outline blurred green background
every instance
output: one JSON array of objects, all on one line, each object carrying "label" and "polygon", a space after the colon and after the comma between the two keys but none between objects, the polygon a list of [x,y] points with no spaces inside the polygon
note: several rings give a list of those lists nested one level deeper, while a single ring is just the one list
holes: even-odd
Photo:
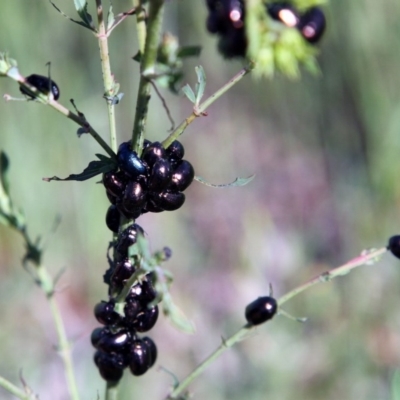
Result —
[{"label": "blurred green background", "polygon": [[[187,192],[187,203],[177,212],[142,216],[139,221],[146,231],[154,251],[168,244],[173,250],[173,258],[164,266],[176,276],[172,291],[176,301],[196,325],[197,333],[191,336],[178,332],[162,316],[150,335],[158,344],[159,356],[157,363],[182,378],[229,335],[244,323],[244,307],[257,297],[268,293],[270,282],[277,298],[308,279],[359,254],[365,248],[384,246],[390,236],[400,232],[400,2],[393,0],[334,0],[325,9],[329,26],[320,46],[321,77],[304,74],[299,82],[278,75],[272,80],[256,80],[249,76],[210,108],[208,117],[197,119],[181,139],[197,174],[214,183],[225,183],[255,173],[257,178],[246,187],[215,190],[195,182]],[[225,354],[190,387],[195,399],[230,400],[354,399],[397,400],[393,377],[400,363],[399,261],[387,254],[378,265],[364,267],[347,276],[304,293],[286,305],[285,310],[298,317],[308,317],[308,323],[300,324],[280,316],[256,330],[256,335]],[[111,236],[103,221],[108,205],[103,188],[93,180],[86,182],[46,183],[40,178],[81,171],[101,148],[88,136],[76,137],[77,126],[52,110],[32,102],[0,103],[0,146],[11,158],[12,191],[18,204],[25,209],[31,235],[48,234],[57,215],[63,219],[58,231],[49,237],[44,261],[53,274],[66,267],[57,292],[69,336],[74,342],[73,353],[82,400],[97,398],[104,386],[92,362],[91,331],[98,325],[92,314],[93,306],[107,295],[101,276],[106,268],[106,248]],[[47,74],[45,62],[52,61],[52,77],[61,88],[61,102],[68,107],[72,97],[97,131],[107,138],[108,126],[97,43],[93,34],[62,17],[47,1],[3,0],[0,15],[0,47],[18,61],[21,74]],[[16,383],[20,371],[41,400],[68,399],[60,360],[55,350],[56,338],[46,299],[21,266],[24,245],[18,235],[0,225],[0,374]],[[165,29],[181,37],[182,44],[204,46],[201,58],[186,63],[186,81],[195,82],[194,65],[203,64],[208,78],[206,94],[211,94],[241,68],[241,61],[224,61],[216,51],[216,39],[205,30],[206,8],[201,0],[175,0],[166,3]],[[138,66],[131,58],[137,51],[134,17],[117,28],[110,39],[112,69],[126,96],[117,108],[118,141],[127,140],[131,133],[138,79]],[[122,385],[121,399],[164,399],[173,381],[167,373],[154,368],[138,379],[126,373]],[[163,140],[170,126],[159,99],[153,95],[148,128],[150,140]],[[188,100],[163,92],[177,124],[192,111]],[[1,79],[1,92],[19,96],[18,86],[9,79]],[[114,1],[115,12],[125,11],[133,5],[127,0]],[[71,1],[56,2],[68,14],[77,18]],[[0,399],[13,399],[0,387]]]}]

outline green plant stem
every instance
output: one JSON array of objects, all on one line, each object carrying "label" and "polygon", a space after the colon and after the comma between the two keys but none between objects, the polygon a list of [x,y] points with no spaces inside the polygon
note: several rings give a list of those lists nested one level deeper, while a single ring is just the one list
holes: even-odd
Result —
[{"label": "green plant stem", "polygon": [[59,341],[58,347],[58,351],[62,359],[64,364],[65,374],[70,395],[71,400],[79,400],[79,395],[76,383],[73,366],[70,343],[67,339],[65,330],[64,326],[58,306],[58,305],[53,297],[49,297],[48,299],[51,311],[55,325]]},{"label": "green plant stem", "polygon": [[6,379],[0,376],[0,386],[2,387],[10,393],[22,400],[35,400],[36,397],[34,395],[27,393],[21,389],[16,386]]},{"label": "green plant stem", "polygon": [[64,325],[58,305],[54,297],[54,286],[53,281],[46,268],[42,264],[35,266],[35,270],[39,279],[40,285],[46,296],[48,301],[54,322],[59,342],[57,348],[60,355],[63,361],[67,383],[71,400],[79,400],[79,396],[75,379],[71,354],[71,347],[67,337]]},{"label": "green plant stem", "polygon": [[110,147],[93,128],[84,117],[84,114],[77,115],[72,112],[53,99],[48,97],[47,95],[40,92],[33,86],[26,82],[25,78],[19,74],[18,69],[17,72],[8,74],[7,76],[16,81],[22,86],[26,88],[30,91],[36,95],[35,100],[45,105],[49,105],[53,108],[85,129],[98,143],[109,155],[112,159],[116,157],[115,153]]},{"label": "green plant stem", "polygon": [[148,105],[150,98],[151,88],[151,84],[148,77],[154,74],[154,70],[157,57],[158,48],[161,29],[164,6],[164,0],[151,0],[149,6],[149,12],[146,35],[145,47],[140,67],[141,73],[138,92],[132,138],[132,148],[140,155],[143,145],[144,137],[147,120],[148,109]]},{"label": "green plant stem", "polygon": [[146,14],[144,9],[142,5],[142,1],[140,0],[133,0],[133,5],[136,9],[136,22],[137,20],[136,26],[138,41],[139,52],[143,55],[143,54],[145,50],[146,36]]},{"label": "green plant stem", "polygon": [[52,316],[55,325],[58,341],[57,349],[63,361],[67,384],[71,400],[79,400],[79,396],[75,379],[71,353],[71,347],[66,334],[65,328],[58,305],[54,297],[54,282],[48,271],[40,261],[41,257],[41,251],[38,244],[32,241],[26,230],[25,223],[20,226],[13,226],[23,237],[27,251],[27,255],[24,259],[24,266],[27,267],[25,264],[29,261],[34,265],[35,281],[44,293],[48,301]]},{"label": "green plant stem", "polygon": [[110,147],[102,138],[93,128],[87,121],[84,117],[75,114],[59,103],[51,99],[48,103],[50,106],[85,129],[98,143],[107,153],[110,157],[115,159],[116,157],[115,153]]},{"label": "green plant stem", "polygon": [[236,84],[254,68],[254,64],[250,62],[250,64],[241,70],[234,76],[225,84],[218,90],[198,106],[195,106],[191,115],[184,120],[162,143],[164,148],[166,148],[183,133],[188,126],[198,117],[203,116],[207,108]]},{"label": "green plant stem", "polygon": [[[369,263],[377,261],[387,250],[387,247],[375,250],[355,258],[343,265],[323,273],[292,290],[278,300],[278,305],[280,306],[299,294],[317,284],[331,281],[334,278],[348,274],[353,269]],[[221,345],[208,357],[201,363],[181,382],[173,390],[167,398],[169,400],[176,399],[208,366],[223,353],[232,346],[245,338],[252,330],[254,326],[250,324],[246,324],[230,337],[223,340]]]},{"label": "green plant stem", "polygon": [[[98,23],[98,38],[101,62],[103,77],[103,81],[105,93],[104,96],[107,102],[110,132],[110,145],[115,153],[117,150],[116,123],[115,118],[115,107],[111,99],[115,96],[114,90],[115,84],[111,72],[108,44],[108,39],[104,19],[103,9],[101,0],[96,0]],[[114,385],[107,381],[105,392],[105,400],[117,400],[118,394],[118,381]]]},{"label": "green plant stem", "polygon": [[208,357],[189,375],[177,386],[167,398],[168,399],[176,399],[188,385],[192,383],[195,379],[207,369],[212,362],[218,358],[221,354],[248,335],[249,328],[252,326],[246,324],[243,328],[238,331],[227,340],[223,340],[220,346]]},{"label": "green plant stem", "polygon": [[368,264],[368,262],[373,262],[381,257],[387,250],[386,247],[367,253],[369,254],[361,255],[351,260],[345,264],[323,273],[317,276],[304,284],[299,286],[280,298],[278,301],[278,305],[280,306],[299,294],[317,284],[322,283],[328,282],[335,278],[339,276],[343,276],[351,272],[355,268]]},{"label": "green plant stem", "polygon": [[115,106],[112,100],[116,94],[114,80],[111,72],[110,57],[109,59],[108,38],[104,18],[103,8],[101,0],[96,0],[98,24],[98,34],[97,34],[99,46],[103,78],[104,88],[105,93],[104,96],[107,102],[108,113],[110,132],[110,145],[114,152],[116,152],[117,148],[116,126],[115,113]]},{"label": "green plant stem", "polygon": [[117,400],[118,398],[118,382],[107,382],[106,387],[106,389],[105,400]]}]

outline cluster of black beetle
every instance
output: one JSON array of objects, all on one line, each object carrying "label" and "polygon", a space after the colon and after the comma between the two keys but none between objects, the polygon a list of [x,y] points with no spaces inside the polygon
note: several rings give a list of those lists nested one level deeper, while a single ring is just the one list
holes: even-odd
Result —
[{"label": "cluster of black beetle", "polygon": [[[91,342],[95,349],[94,361],[103,379],[112,382],[118,381],[122,378],[124,369],[128,367],[133,375],[142,375],[155,364],[157,356],[157,348],[153,340],[147,336],[140,338],[137,334],[146,332],[153,328],[158,318],[159,310],[157,305],[158,297],[153,285],[152,275],[148,274],[131,288],[124,300],[123,314],[117,310],[115,298],[121,293],[127,281],[137,271],[129,255],[129,248],[136,243],[139,235],[144,235],[144,230],[135,222],[120,232],[120,220],[121,214],[128,219],[137,219],[142,213],[151,212],[172,211],[181,207],[186,199],[183,193],[194,180],[194,170],[191,164],[183,158],[185,149],[180,142],[175,141],[165,150],[159,142],[152,143],[146,139],[141,157],[131,149],[130,142],[121,143],[117,154],[118,168],[103,175],[103,184],[111,204],[106,215],[106,223],[109,229],[115,233],[119,233],[118,239],[113,243],[114,260],[109,260],[110,266],[104,276],[104,281],[109,287],[110,300],[100,302],[95,306],[94,313],[97,321],[104,326],[93,329]],[[257,299],[246,307],[245,316],[250,325],[258,325],[271,319],[277,311],[277,303],[274,298],[267,296]],[[27,77],[26,81],[40,92],[47,94],[51,93],[56,101],[61,93],[56,83],[47,77],[34,74]],[[35,99],[35,94],[21,86],[20,91],[31,99]],[[164,248],[164,258],[168,259],[171,254],[169,248]]]},{"label": "cluster of black beetle", "polygon": [[[128,220],[134,220],[144,213],[151,212],[172,211],[181,207],[186,199],[183,193],[194,179],[194,170],[191,164],[183,158],[185,149],[180,142],[175,141],[165,149],[159,142],[152,143],[146,139],[141,156],[132,150],[130,141],[120,144],[117,154],[118,168],[103,175],[103,184],[111,204],[106,215],[106,223],[109,229],[115,233],[119,233],[118,238],[113,244],[114,258],[104,276],[105,283],[109,285],[110,301],[98,303],[95,308],[95,317],[104,327],[95,329],[92,334],[92,344],[97,349],[94,359],[101,375],[106,381],[117,381],[122,377],[124,368],[129,367],[133,375],[142,375],[154,364],[157,356],[157,349],[155,344],[149,337],[139,338],[138,333],[146,332],[153,328],[158,318],[157,294],[153,286],[152,276],[148,274],[131,288],[124,300],[123,316],[115,310],[115,297],[119,295],[136,270],[134,263],[129,255],[129,248],[136,243],[139,235],[144,235],[143,229],[135,222],[120,232],[120,222],[121,216]],[[165,259],[169,258],[171,252],[165,248]]]},{"label": "cluster of black beetle", "polygon": [[[243,0],[207,0],[207,4],[209,12],[207,20],[207,28],[210,33],[219,34],[219,40],[218,47],[221,53],[227,58],[236,57],[245,57],[247,49],[247,41],[245,29],[245,4]],[[316,43],[321,37],[324,32],[326,24],[325,17],[321,9],[317,7],[313,7],[300,14],[293,5],[287,2],[279,2],[266,4],[266,10],[272,19],[279,21],[289,27],[296,27],[300,32],[304,39],[311,43]]]},{"label": "cluster of black beetle", "polygon": [[194,169],[188,161],[183,159],[185,149],[179,141],[175,141],[165,150],[159,141],[152,143],[146,139],[142,154],[139,158],[136,152],[132,150],[130,142],[125,142],[120,145],[117,155],[119,169],[105,174],[103,180],[107,195],[111,203],[106,219],[108,228],[117,234],[119,225],[120,213],[129,219],[136,219],[142,214],[148,212],[174,211],[178,209],[184,204],[185,198],[183,191],[187,189],[194,179]]},{"label": "cluster of black beetle", "polygon": [[110,381],[117,381],[122,378],[124,368],[129,367],[132,374],[138,376],[143,374],[155,363],[157,356],[157,349],[155,343],[149,337],[139,338],[137,334],[149,331],[155,324],[158,318],[158,306],[150,304],[157,298],[157,294],[152,285],[150,276],[146,276],[142,281],[131,288],[125,300],[123,311],[123,316],[115,310],[115,300],[103,301],[95,306],[94,313],[96,318],[104,327],[97,328],[92,332],[91,339],[92,344],[96,349],[94,360],[103,379]]},{"label": "cluster of black beetle", "polygon": [[[138,333],[146,332],[153,328],[158,318],[159,312],[157,304],[159,299],[153,285],[154,281],[152,274],[148,274],[131,287],[122,304],[117,305],[116,299],[136,270],[134,257],[130,257],[129,248],[136,243],[139,235],[145,235],[143,230],[138,224],[133,223],[121,231],[120,226],[121,217],[130,220],[136,220],[140,215],[149,212],[175,211],[184,204],[185,198],[184,192],[194,180],[194,168],[184,157],[184,148],[180,142],[176,141],[164,149],[161,143],[145,140],[141,156],[132,150],[130,141],[120,144],[117,154],[118,168],[103,175],[103,182],[107,196],[111,203],[106,215],[106,225],[119,237],[113,243],[113,260],[109,259],[110,267],[104,275],[104,281],[109,287],[109,300],[101,302],[95,306],[94,313],[97,321],[104,326],[93,329],[91,341],[96,350],[94,360],[102,377],[107,381],[117,381],[121,379],[124,369],[128,367],[134,376],[142,375],[155,363],[157,356],[157,348],[153,340],[148,337],[139,338]],[[242,0],[206,0],[211,13],[207,22],[210,31],[227,34],[229,38],[223,47],[227,49],[226,56],[244,55],[246,43],[243,27],[244,10]],[[272,296],[267,296],[256,299],[245,308],[245,316],[249,326],[261,324],[273,318],[277,311],[277,302]],[[56,83],[48,77],[32,74],[25,81],[42,93],[52,95],[55,101],[60,97],[60,90]],[[30,99],[36,99],[36,94],[21,85],[19,90]],[[284,22],[277,8],[269,8],[270,16],[276,15]],[[170,249],[164,249],[165,260],[170,257]]]},{"label": "cluster of black beetle", "polygon": [[[153,328],[158,318],[157,293],[153,286],[153,277],[149,273],[132,287],[124,300],[123,314],[115,309],[116,304],[114,296],[118,296],[127,281],[135,273],[135,267],[129,256],[129,247],[135,244],[139,235],[144,235],[143,229],[134,223],[120,233],[118,239],[114,244],[114,258],[104,276],[105,283],[109,285],[110,300],[101,302],[95,306],[94,313],[97,320],[104,327],[98,327],[92,332],[91,341],[96,350],[94,360],[102,377],[107,381],[117,381],[121,379],[124,369],[129,367],[132,374],[138,376],[143,374],[155,363],[157,356],[157,348],[153,340],[148,337],[139,338],[138,333],[146,332]],[[115,233],[119,232],[121,214],[128,219],[135,219],[147,212],[173,211],[181,207],[186,199],[183,192],[194,180],[194,169],[188,161],[183,160],[184,148],[180,142],[175,141],[165,150],[159,142],[152,143],[146,139],[141,157],[131,149],[130,142],[121,143],[117,154],[118,169],[103,175],[103,183],[106,189],[106,193],[111,203],[106,216],[106,223],[109,229]],[[207,28],[212,33],[217,33],[221,35],[219,47],[226,57],[245,56],[247,45],[244,28],[244,20],[245,12],[243,0],[206,0],[210,13],[207,20]],[[317,42],[321,37],[325,28],[325,16],[319,8],[314,7],[300,15],[292,5],[283,2],[267,4],[267,10],[270,16],[288,26],[299,29],[304,39],[311,43]],[[245,308],[245,317],[249,326],[261,324],[273,318],[278,308],[277,300],[270,296],[257,298]],[[26,78],[26,82],[44,94],[51,94],[56,101],[61,94],[58,85],[48,77],[32,74]],[[400,259],[400,234],[390,238],[386,248],[396,257]],[[30,99],[36,99],[36,94],[21,85],[19,90]],[[165,260],[170,257],[170,249],[164,248]]]}]

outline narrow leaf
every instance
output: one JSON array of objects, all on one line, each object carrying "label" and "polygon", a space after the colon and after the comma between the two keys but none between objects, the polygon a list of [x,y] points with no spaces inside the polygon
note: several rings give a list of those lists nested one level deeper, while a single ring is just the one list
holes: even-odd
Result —
[{"label": "narrow leaf", "polygon": [[136,12],[136,8],[132,8],[132,9],[126,12],[121,13],[114,17],[114,19],[112,23],[111,24],[109,19],[107,33],[109,33],[114,29],[129,16],[134,15]]},{"label": "narrow leaf", "polygon": [[238,177],[232,182],[227,184],[214,184],[210,183],[201,177],[196,175],[194,179],[203,184],[210,187],[218,188],[237,187],[244,186],[250,182],[255,178],[254,174],[246,178],[242,178]]},{"label": "narrow leaf", "polygon": [[5,152],[1,151],[0,154],[0,183],[6,195],[9,196],[9,182],[8,178],[9,160]]},{"label": "narrow leaf", "polygon": [[91,16],[88,12],[87,10],[88,6],[88,2],[85,0],[74,0],[75,7],[78,14],[89,29],[91,29],[95,31],[95,27],[93,23],[93,20]]},{"label": "narrow leaf", "polygon": [[194,105],[196,101],[196,97],[192,89],[189,84],[187,84],[181,88],[183,92],[190,101],[191,101]]},{"label": "narrow leaf", "polygon": [[[108,157],[102,154],[98,153],[94,155],[99,159],[99,160],[104,162],[106,163],[111,161],[112,160]],[[112,164],[115,164],[113,161]],[[113,166],[116,167],[116,165]]]},{"label": "narrow leaf", "polygon": [[20,76],[17,66],[17,64],[16,60],[9,58],[8,54],[3,52],[0,52],[0,76],[8,76],[16,80],[18,80]]},{"label": "narrow leaf", "polygon": [[91,161],[85,169],[84,171],[78,174],[72,174],[65,178],[60,178],[56,176],[49,178],[43,178],[43,180],[49,182],[54,180],[57,181],[68,181],[72,180],[77,181],[84,181],[89,179],[100,174],[108,172],[115,168],[115,163],[111,159],[107,158],[107,160],[95,161]]},{"label": "narrow leaf", "polygon": [[195,57],[200,55],[202,50],[202,47],[200,46],[185,46],[180,48],[179,49],[177,55],[178,58]]},{"label": "narrow leaf", "polygon": [[0,209],[0,225],[7,226],[7,227],[11,225],[11,217],[5,213]]},{"label": "narrow leaf", "polygon": [[204,69],[202,66],[196,66],[195,69],[197,75],[198,83],[196,86],[196,105],[199,105],[202,98],[204,94],[206,83],[206,77]]},{"label": "narrow leaf", "polygon": [[134,56],[132,58],[134,61],[141,62],[142,58],[142,54],[139,50],[138,53]]},{"label": "narrow leaf", "polygon": [[163,304],[163,310],[164,314],[168,317],[173,325],[179,330],[185,333],[190,334],[194,334],[196,330],[194,325],[172,301],[165,302],[166,299],[164,297]]},{"label": "narrow leaf", "polygon": [[87,134],[89,133],[87,128],[81,127],[79,128],[78,128],[76,133],[79,139],[82,135]]},{"label": "narrow leaf", "polygon": [[109,31],[112,27],[115,22],[115,17],[113,11],[113,9],[111,1],[110,2],[110,6],[108,11],[107,20],[107,31]]},{"label": "narrow leaf", "polygon": [[74,0],[74,4],[77,11],[78,12],[86,7],[87,7],[87,1],[85,0]]},{"label": "narrow leaf", "polygon": [[75,20],[71,18],[66,14],[59,8],[50,0],[49,1],[58,12],[63,16],[69,20],[92,31],[96,31],[94,26],[93,23],[89,24],[87,22],[83,22]]}]

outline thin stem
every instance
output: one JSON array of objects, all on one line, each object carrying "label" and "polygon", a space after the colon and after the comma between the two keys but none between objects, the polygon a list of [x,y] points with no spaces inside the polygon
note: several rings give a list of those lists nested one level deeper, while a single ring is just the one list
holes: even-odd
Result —
[{"label": "thin stem", "polygon": [[34,400],[35,396],[27,393],[13,384],[9,381],[3,377],[0,376],[0,386],[2,387],[10,393],[22,400]]},{"label": "thin stem", "polygon": [[93,137],[104,150],[108,153],[111,158],[116,158],[115,153],[110,147],[102,138],[93,128],[84,117],[75,114],[59,103],[51,99],[48,103],[50,106],[68,118],[72,120],[83,128]]},{"label": "thin stem", "polygon": [[345,275],[352,271],[355,268],[362,266],[379,258],[387,251],[386,247],[368,253],[355,258],[343,265],[333,269],[325,272],[315,277],[309,281],[299,286],[280,298],[278,301],[279,306],[280,306],[299,294],[317,284],[322,283],[328,282],[337,277]]},{"label": "thin stem", "polygon": [[[375,250],[355,258],[343,265],[323,273],[312,279],[306,283],[294,289],[282,297],[278,300],[279,307],[280,306],[299,294],[317,284],[327,282],[339,276],[347,275],[353,269],[369,263],[377,261],[387,250],[387,247]],[[245,338],[255,326],[248,324],[246,324],[230,337],[222,342],[222,344],[208,357],[201,363],[177,386],[174,389],[167,398],[169,400],[176,399],[209,365],[223,353],[232,346]]]},{"label": "thin stem", "polygon": [[83,114],[77,115],[63,106],[52,98],[49,98],[47,95],[40,92],[33,86],[28,83],[22,75],[21,76],[18,71],[14,74],[7,75],[12,79],[16,81],[22,86],[26,88],[35,94],[35,100],[36,100],[45,105],[49,105],[56,110],[79,125],[94,138],[103,149],[109,154],[111,158],[115,158],[115,153],[110,147],[92,127],[85,118]]},{"label": "thin stem", "polygon": [[57,347],[64,364],[66,378],[71,400],[79,400],[79,396],[75,379],[71,353],[70,348],[70,344],[67,338],[65,328],[58,305],[54,297],[54,282],[48,271],[40,261],[41,257],[41,251],[38,244],[31,239],[26,230],[25,224],[19,227],[15,226],[13,227],[23,236],[28,253],[32,251],[30,258],[24,257],[24,265],[29,259],[34,266],[35,276],[35,280],[45,294],[48,301],[51,312],[57,333],[58,343]]},{"label": "thin stem", "polygon": [[110,132],[110,144],[115,153],[117,149],[116,127],[115,114],[115,106],[112,100],[115,95],[115,85],[111,70],[108,45],[108,38],[105,25],[103,9],[101,0],[96,0],[98,23],[98,34],[97,34],[99,46],[103,78],[104,88],[105,93],[104,95],[107,101]]},{"label": "thin stem", "polygon": [[223,340],[220,346],[208,357],[189,375],[177,386],[167,398],[168,399],[175,399],[189,384],[208,368],[211,363],[215,360],[224,352],[231,347],[236,343],[244,339],[248,334],[251,325],[246,325],[238,331],[227,340]]},{"label": "thin stem", "polygon": [[218,90],[198,106],[194,108],[192,114],[183,121],[162,143],[164,148],[166,148],[183,133],[188,126],[198,117],[202,116],[208,107],[216,101],[220,97],[236,84],[254,68],[254,64],[251,63],[240,71]]},{"label": "thin stem", "polygon": [[66,335],[64,324],[62,320],[58,305],[53,297],[48,298],[48,299],[55,325],[59,341],[58,347],[58,351],[63,361],[64,365],[65,374],[70,395],[72,400],[79,400],[79,395],[75,379],[74,371],[71,353],[71,347]]},{"label": "thin stem", "polygon": [[105,399],[106,400],[117,400],[118,398],[118,382],[107,382],[106,388]]},{"label": "thin stem", "polygon": [[71,348],[69,341],[68,341],[64,325],[58,305],[54,297],[54,287],[53,282],[46,268],[42,265],[36,265],[35,270],[39,279],[41,288],[45,293],[48,300],[55,326],[59,343],[57,347],[59,353],[63,361],[67,383],[71,400],[79,400],[79,396],[75,379],[73,366],[70,348]]},{"label": "thin stem", "polygon": [[164,0],[151,0],[149,7],[149,13],[146,38],[145,44],[145,48],[141,62],[141,75],[138,92],[135,117],[132,138],[132,148],[140,155],[143,145],[144,137],[147,120],[148,108],[148,104],[150,99],[151,85],[147,76],[154,74],[154,67],[156,62],[164,7]]},{"label": "thin stem", "polygon": [[[101,0],[96,0],[98,21],[98,38],[104,86],[105,93],[104,95],[107,101],[108,114],[110,131],[110,141],[111,147],[115,153],[117,150],[116,123],[115,118],[115,107],[112,100],[114,95],[116,94],[114,90],[115,86],[114,80],[111,73],[111,69],[108,46],[108,39],[104,19],[103,9]],[[117,400],[118,392],[118,382],[112,384],[108,381],[106,385],[105,400]]]}]

